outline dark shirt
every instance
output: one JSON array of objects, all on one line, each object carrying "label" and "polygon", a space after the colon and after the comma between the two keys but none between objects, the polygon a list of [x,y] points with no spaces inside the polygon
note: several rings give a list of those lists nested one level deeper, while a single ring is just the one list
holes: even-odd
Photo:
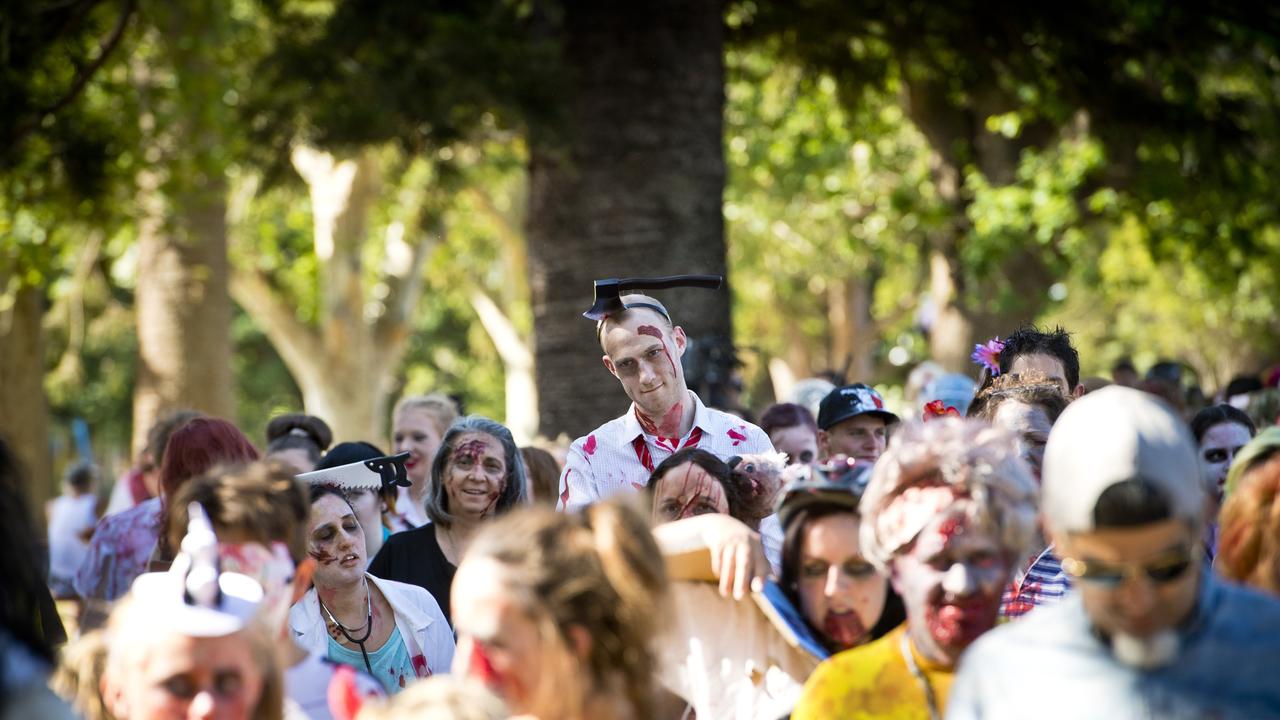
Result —
[{"label": "dark shirt", "polygon": [[392,534],[387,540],[368,568],[368,572],[376,577],[406,583],[424,588],[434,597],[451,627],[450,588],[457,568],[446,559],[436,539],[434,524],[430,523],[418,528]]}]

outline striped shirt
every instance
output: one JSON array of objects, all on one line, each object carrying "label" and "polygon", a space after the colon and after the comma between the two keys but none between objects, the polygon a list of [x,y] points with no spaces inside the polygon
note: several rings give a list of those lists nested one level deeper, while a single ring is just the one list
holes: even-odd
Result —
[{"label": "striped shirt", "polygon": [[[576,510],[619,492],[632,492],[644,489],[654,468],[677,450],[692,447],[702,448],[725,461],[732,456],[774,452],[770,439],[760,428],[728,413],[706,407],[694,392],[688,391],[694,403],[693,426],[683,438],[665,438],[645,433],[637,418],[634,404],[621,416],[604,424],[588,435],[578,439],[571,445],[560,481],[557,508],[561,510]],[[767,556],[776,569],[781,551],[782,531],[775,515],[761,521],[760,529]]]},{"label": "striped shirt", "polygon": [[1039,606],[1054,604],[1062,598],[1070,588],[1069,578],[1062,569],[1060,561],[1050,545],[1036,556],[1025,571],[1019,574],[1004,590],[999,615],[1001,621],[1011,620],[1022,616]]}]

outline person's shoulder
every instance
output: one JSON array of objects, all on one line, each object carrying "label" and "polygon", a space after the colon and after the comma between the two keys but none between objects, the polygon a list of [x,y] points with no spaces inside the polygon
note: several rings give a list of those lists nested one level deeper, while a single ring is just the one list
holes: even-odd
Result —
[{"label": "person's shoulder", "polygon": [[420,608],[433,608],[438,612],[440,607],[432,594],[423,587],[409,583],[377,577],[370,575],[387,600],[394,605],[407,603]]},{"label": "person's shoulder", "polygon": [[805,682],[803,692],[792,717],[799,719],[836,717],[859,705],[860,699],[876,691],[876,684],[882,679],[881,670],[895,658],[900,657],[897,645],[903,631],[901,629],[871,642],[839,653],[821,662]]},{"label": "person's shoulder", "polygon": [[570,447],[580,449],[594,439],[597,443],[601,438],[608,438],[623,434],[630,422],[634,422],[634,417],[630,408],[622,414],[602,424],[587,434],[577,438]]},{"label": "person's shoulder", "polygon": [[407,552],[417,552],[421,550],[424,543],[435,543],[435,523],[428,523],[419,527],[393,533],[384,541],[383,548],[379,551],[378,558],[389,549],[397,555]]},{"label": "person's shoulder", "polygon": [[708,419],[708,423],[713,431],[727,434],[734,447],[741,447],[743,452],[768,452],[773,450],[772,443],[766,433],[758,426],[736,415],[712,407],[704,407]]},{"label": "person's shoulder", "polygon": [[981,657],[992,660],[1022,657],[1040,647],[1059,644],[1087,631],[1087,626],[1079,622],[1083,610],[1075,605],[1079,600],[1070,596],[1057,603],[1038,607],[1021,617],[1000,625],[980,636],[966,652],[966,656]]},{"label": "person's shoulder", "polygon": [[1240,627],[1247,627],[1252,631],[1273,631],[1280,630],[1280,599],[1256,589],[1213,577],[1211,581],[1217,585],[1216,591],[1220,593],[1219,612],[1215,613],[1219,622],[1226,623]]},{"label": "person's shoulder", "polygon": [[450,627],[439,603],[433,594],[421,586],[374,577],[377,585],[396,613],[402,615],[414,626],[424,626],[439,622],[446,628]]}]

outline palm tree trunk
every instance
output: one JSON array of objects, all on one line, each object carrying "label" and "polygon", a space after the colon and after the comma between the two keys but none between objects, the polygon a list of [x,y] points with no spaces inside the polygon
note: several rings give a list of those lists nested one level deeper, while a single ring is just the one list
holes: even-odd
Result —
[{"label": "palm tree trunk", "polygon": [[[564,3],[563,66],[571,70],[564,110],[565,123],[557,137],[534,135],[531,154],[528,228],[540,431],[545,435],[582,434],[623,410],[628,400],[602,366],[592,324],[580,315],[591,304],[591,281],[597,278],[684,273],[723,273],[726,265],[721,199],[726,176],[722,152],[723,66],[722,2],[662,0],[621,4],[573,0]],[[677,320],[695,340],[731,335],[728,292],[687,290],[659,293]]]}]

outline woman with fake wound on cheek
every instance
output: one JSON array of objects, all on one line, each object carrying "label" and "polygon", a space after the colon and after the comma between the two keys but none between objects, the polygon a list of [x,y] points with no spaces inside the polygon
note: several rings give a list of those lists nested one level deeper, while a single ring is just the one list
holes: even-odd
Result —
[{"label": "woman with fake wound on cheek", "polygon": [[509,429],[493,420],[478,416],[468,416],[458,420],[446,431],[431,467],[425,510],[431,522],[423,527],[391,535],[368,569],[373,575],[424,588],[433,595],[449,620],[450,589],[461,558],[478,530],[509,510],[527,504],[527,480],[523,459]]},{"label": "woman with fake wound on cheek", "polygon": [[449,625],[431,594],[418,587],[379,578],[366,572],[364,531],[340,487],[312,483],[310,513],[307,531],[308,553],[316,562],[312,588],[290,610],[290,624],[299,645],[310,651],[323,653],[335,662],[361,668],[378,680],[389,695],[399,692],[413,680],[448,671],[453,658],[454,642]]}]

